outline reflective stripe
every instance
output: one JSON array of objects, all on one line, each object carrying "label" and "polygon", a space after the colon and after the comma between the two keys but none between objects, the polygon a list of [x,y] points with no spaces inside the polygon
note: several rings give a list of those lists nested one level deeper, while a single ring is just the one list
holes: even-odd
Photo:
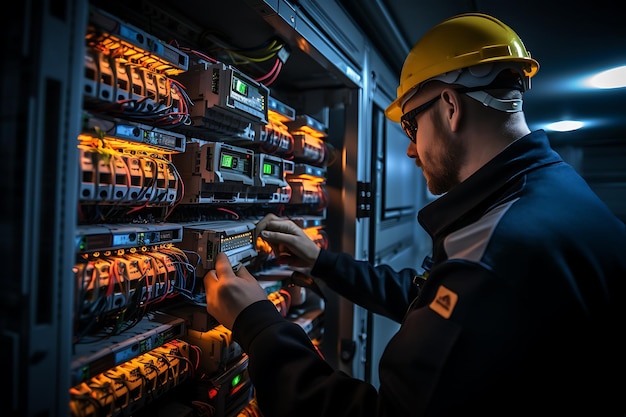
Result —
[{"label": "reflective stripe", "polygon": [[481,260],[493,232],[502,217],[506,212],[519,198],[517,198],[502,205],[496,207],[487,213],[479,220],[464,228],[457,230],[446,237],[444,241],[444,248],[448,259],[462,259],[477,262]]}]

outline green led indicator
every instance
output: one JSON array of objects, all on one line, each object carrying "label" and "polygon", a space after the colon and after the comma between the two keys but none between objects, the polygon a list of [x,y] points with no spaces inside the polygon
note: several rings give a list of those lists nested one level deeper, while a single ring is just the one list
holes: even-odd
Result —
[{"label": "green led indicator", "polygon": [[235,78],[234,83],[233,90],[243,95],[247,96],[248,92],[248,85],[239,79]]},{"label": "green led indicator", "polygon": [[236,386],[241,382],[241,375],[236,375],[231,381],[231,387],[235,387]]},{"label": "green led indicator", "polygon": [[269,175],[273,173],[272,165],[268,163],[264,163],[263,166],[263,173]]},{"label": "green led indicator", "polygon": [[232,168],[233,164],[233,156],[225,154],[222,155],[222,160],[221,165],[222,167],[231,168]]}]

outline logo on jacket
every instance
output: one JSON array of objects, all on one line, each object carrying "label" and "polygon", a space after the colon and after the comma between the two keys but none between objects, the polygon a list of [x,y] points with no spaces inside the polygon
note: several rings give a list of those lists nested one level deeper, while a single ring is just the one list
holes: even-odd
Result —
[{"label": "logo on jacket", "polygon": [[439,286],[434,300],[430,303],[429,307],[434,311],[443,317],[447,319],[450,317],[458,300],[458,295],[447,288],[443,286]]}]

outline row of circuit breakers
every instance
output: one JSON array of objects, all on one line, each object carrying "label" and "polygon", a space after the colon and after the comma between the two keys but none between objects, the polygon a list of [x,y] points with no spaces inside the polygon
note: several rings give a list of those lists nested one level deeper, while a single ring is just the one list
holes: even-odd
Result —
[{"label": "row of circuit breakers", "polygon": [[[255,225],[264,211],[279,212],[278,207],[297,208],[290,216],[321,248],[327,245],[323,224],[327,204],[326,171],[331,157],[324,126],[309,115],[297,115],[294,109],[269,95],[269,88],[234,67],[187,48],[174,46],[104,11],[92,6],[86,36],[82,129],[78,138],[79,160],[79,220],[76,231],[74,334],[71,375],[70,406],[71,416],[139,416],[150,407],[158,407],[159,415],[259,416],[247,370],[247,356],[231,338],[230,332],[207,315],[201,279],[213,267],[218,252],[226,253],[233,265],[244,264],[253,271],[280,313],[301,325],[316,343],[322,338],[323,299],[296,285],[284,285],[293,272],[271,264],[272,252],[254,236]],[[238,207],[260,207],[252,216],[239,216]],[[161,402],[167,394],[177,393],[175,402]],[[193,389],[176,390],[186,384]]]},{"label": "row of circuit breakers", "polygon": [[[154,154],[135,152],[125,153],[109,149],[103,149],[80,145],[80,197],[82,201],[90,201],[102,204],[124,204],[171,205],[178,203],[271,203],[316,204],[321,206],[325,205],[325,168],[297,163],[266,153],[256,153],[252,150],[220,142],[199,143],[192,142],[187,144],[187,150],[183,153],[172,156],[173,162]],[[184,183],[184,194],[180,191]]]}]

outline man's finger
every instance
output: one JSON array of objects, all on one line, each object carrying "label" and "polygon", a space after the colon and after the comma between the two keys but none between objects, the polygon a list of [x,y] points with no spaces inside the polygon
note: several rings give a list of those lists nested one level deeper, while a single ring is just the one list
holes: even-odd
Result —
[{"label": "man's finger", "polygon": [[218,281],[218,277],[215,270],[210,270],[208,273],[209,278],[213,278],[216,281]]},{"label": "man's finger", "polygon": [[222,252],[218,252],[215,262],[215,268],[218,277],[226,276],[230,275],[234,275],[233,269],[229,259],[227,255]]},{"label": "man's finger", "polygon": [[215,270],[210,270],[204,275],[203,280],[205,291],[209,292],[208,291],[211,286],[219,281]]},{"label": "man's finger", "polygon": [[248,271],[246,267],[242,265],[236,274],[238,277],[246,280],[252,282],[258,283],[257,279]]},{"label": "man's finger", "polygon": [[266,229],[275,232],[279,232],[283,233],[294,234],[299,228],[290,220],[276,220],[269,223],[266,227]]},{"label": "man's finger", "polygon": [[269,222],[279,219],[279,217],[275,215],[270,213],[271,214],[268,214],[259,221],[256,225],[256,230],[257,234],[266,228]]}]

